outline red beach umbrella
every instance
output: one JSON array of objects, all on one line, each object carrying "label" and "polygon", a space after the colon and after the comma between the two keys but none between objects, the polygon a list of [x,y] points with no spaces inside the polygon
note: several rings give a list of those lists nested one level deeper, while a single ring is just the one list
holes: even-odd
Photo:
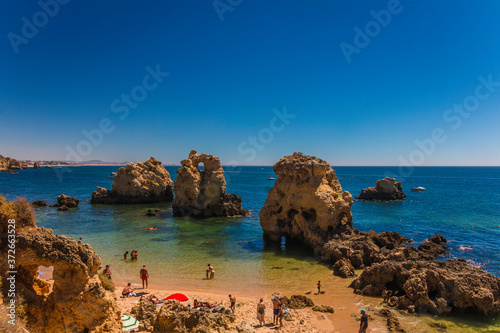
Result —
[{"label": "red beach umbrella", "polygon": [[188,301],[188,297],[185,295],[180,293],[176,293],[167,297],[166,300],[171,300],[169,299],[177,300],[181,302],[186,301]]}]

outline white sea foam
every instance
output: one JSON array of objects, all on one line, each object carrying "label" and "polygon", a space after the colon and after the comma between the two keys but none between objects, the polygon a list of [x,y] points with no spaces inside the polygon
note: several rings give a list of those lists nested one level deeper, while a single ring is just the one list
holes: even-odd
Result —
[{"label": "white sea foam", "polygon": [[470,251],[474,248],[472,246],[460,245],[459,247],[459,251]]}]

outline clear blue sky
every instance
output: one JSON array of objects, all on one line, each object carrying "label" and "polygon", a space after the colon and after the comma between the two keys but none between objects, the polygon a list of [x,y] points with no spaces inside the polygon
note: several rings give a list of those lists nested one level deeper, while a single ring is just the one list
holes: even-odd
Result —
[{"label": "clear blue sky", "polygon": [[[166,163],[177,163],[193,149],[221,156],[223,163],[272,164],[285,155],[298,151],[325,159],[334,165],[399,165],[401,160],[413,160],[413,165],[500,165],[500,82],[500,27],[500,1],[407,1],[313,1],[219,0],[219,14],[211,1],[180,0],[159,2],[119,1],[71,1],[60,5],[56,14],[49,17],[35,1],[2,1],[0,5],[0,154],[22,159],[66,159],[69,151],[76,151],[83,160],[138,161],[154,156]],[[152,77],[145,77],[159,65],[159,71],[170,73],[158,85]],[[112,122],[112,129],[101,135],[95,134],[101,121],[107,118]],[[141,101],[127,105],[120,97],[132,93]],[[451,107],[464,104],[473,111],[460,114]],[[283,114],[284,110],[296,118],[274,119],[276,110]],[[357,36],[356,27],[372,36],[367,40]],[[94,132],[93,143],[84,136],[83,130]],[[477,79],[481,76],[494,82],[487,87]],[[40,26],[35,34],[28,28],[35,21]],[[437,141],[431,135],[438,127],[442,130]],[[381,15],[377,24],[372,11],[391,15]],[[418,147],[416,140],[426,142],[427,146]],[[144,78],[151,91],[144,88]]]}]

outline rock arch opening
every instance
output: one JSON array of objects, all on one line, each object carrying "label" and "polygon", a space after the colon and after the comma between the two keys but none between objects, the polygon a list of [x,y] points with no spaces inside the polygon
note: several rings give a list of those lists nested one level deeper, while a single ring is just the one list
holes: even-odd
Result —
[{"label": "rock arch opening", "polygon": [[37,295],[42,296],[46,296],[52,292],[53,288],[53,281],[54,283],[53,275],[54,267],[52,266],[47,267],[43,266],[39,266],[37,271],[36,276],[33,281],[33,289]]}]

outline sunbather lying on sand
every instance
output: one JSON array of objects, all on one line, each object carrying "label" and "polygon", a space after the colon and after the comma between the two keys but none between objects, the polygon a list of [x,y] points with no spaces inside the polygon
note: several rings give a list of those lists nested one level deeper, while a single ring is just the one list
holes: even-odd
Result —
[{"label": "sunbather lying on sand", "polygon": [[206,307],[209,309],[210,309],[216,306],[218,306],[222,303],[216,303],[200,302],[199,303],[197,299],[195,299],[193,304],[193,308],[197,308]]},{"label": "sunbather lying on sand", "polygon": [[141,296],[140,301],[145,300],[152,302],[154,304],[164,303],[163,302],[163,300],[159,299],[159,298],[152,294],[151,294],[147,296]]}]

